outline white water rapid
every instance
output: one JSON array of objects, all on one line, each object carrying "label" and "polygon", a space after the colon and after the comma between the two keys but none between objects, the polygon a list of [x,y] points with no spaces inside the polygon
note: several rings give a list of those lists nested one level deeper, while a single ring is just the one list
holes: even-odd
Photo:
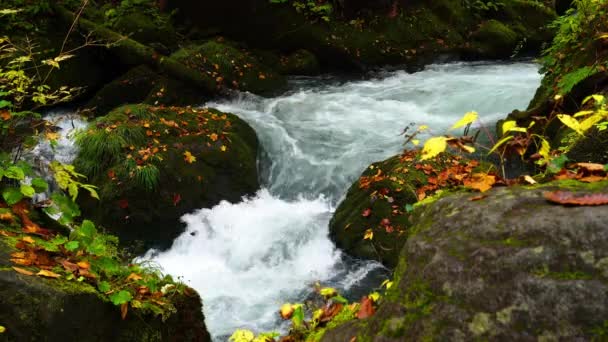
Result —
[{"label": "white water rapid", "polygon": [[181,277],[198,291],[203,299],[207,326],[217,341],[224,341],[235,328],[247,328],[259,331],[279,329],[277,310],[282,303],[289,301],[302,301],[310,292],[311,284],[316,281],[336,287],[356,298],[378,284],[385,275],[376,263],[347,260],[333,245],[327,236],[332,211],[349,186],[369,163],[384,159],[402,150],[403,136],[399,135],[410,122],[430,125],[433,134],[440,134],[466,112],[472,110],[478,111],[483,122],[489,126],[515,108],[524,109],[540,83],[538,67],[532,63],[484,64],[453,63],[429,66],[424,71],[413,74],[402,72],[385,72],[372,79],[360,81],[341,81],[333,77],[301,78],[292,81],[292,91],[276,98],[264,98],[249,94],[240,94],[232,99],[205,105],[237,114],[255,128],[265,152],[260,159],[260,168],[265,188],[255,197],[236,204],[222,203],[211,209],[203,209],[182,217],[188,230],[176,240],[170,250],[159,253],[151,250],[147,256],[161,265],[165,272]]}]

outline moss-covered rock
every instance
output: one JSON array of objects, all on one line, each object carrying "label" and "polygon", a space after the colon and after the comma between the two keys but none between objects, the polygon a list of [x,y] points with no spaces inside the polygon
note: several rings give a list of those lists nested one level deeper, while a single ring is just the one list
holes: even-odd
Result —
[{"label": "moss-covered rock", "polygon": [[533,186],[523,186],[493,189],[481,201],[471,201],[469,194],[456,194],[444,197],[429,205],[419,207],[414,212],[407,242],[402,252],[394,277],[395,285],[390,289],[375,315],[369,319],[351,322],[326,333],[322,341],[344,341],[356,336],[358,341],[487,340],[592,340],[605,338],[608,315],[608,253],[604,247],[608,241],[608,224],[605,219],[606,206],[563,206],[548,202],[544,196],[545,191],[563,190],[580,194],[607,193],[608,182],[589,184],[565,181]]},{"label": "moss-covered rock", "polygon": [[482,24],[477,31],[472,34],[472,46],[476,52],[489,57],[498,58],[501,56],[507,56],[514,51],[518,41],[518,35],[510,28],[504,24],[496,20],[492,19]]},{"label": "moss-covered rock", "polygon": [[[121,319],[121,308],[111,303],[106,295],[92,285],[99,279],[95,277],[79,280],[75,277],[70,278],[65,274],[71,272],[61,266],[61,262],[76,266],[76,258],[92,257],[86,252],[71,255],[69,251],[57,249],[55,254],[48,253],[37,244],[49,243],[61,235],[50,238],[57,233],[45,225],[42,235],[26,234],[22,228],[25,223],[7,208],[3,208],[3,218],[0,222],[0,313],[0,325],[6,329],[1,335],[3,341],[60,341],[64,340],[95,341],[166,341],[170,340],[189,341],[211,341],[210,336],[205,326],[200,296],[192,289],[179,293],[158,296],[165,306],[170,305],[175,311],[165,320],[149,311],[142,309],[143,297],[138,308],[134,301],[126,306],[127,310],[125,319]],[[38,212],[29,207],[28,216],[29,232],[38,229]],[[46,278],[35,275],[43,265],[57,278]],[[93,264],[93,259],[82,259],[88,267]],[[115,260],[106,255],[105,260]],[[122,286],[115,282],[112,286]],[[70,264],[68,258],[75,262]],[[125,267],[127,274],[131,271]],[[28,243],[22,242],[27,238]]]},{"label": "moss-covered rock", "polygon": [[282,74],[289,75],[305,75],[310,76],[320,74],[320,65],[318,59],[314,54],[307,50],[300,49],[288,55],[281,57],[279,66],[279,70]]},{"label": "moss-covered rock", "polygon": [[171,56],[192,69],[210,76],[216,80],[218,89],[224,88],[235,89],[261,94],[266,94],[280,90],[286,86],[286,79],[270,67],[264,64],[255,56],[251,52],[239,47],[235,43],[227,42],[221,38],[198,45],[189,46],[179,50]]},{"label": "moss-covered rock", "polygon": [[176,33],[174,29],[170,24],[168,19],[163,20],[139,11],[134,11],[120,16],[113,25],[116,30],[129,36],[133,39],[147,45],[151,45],[161,51],[169,51],[175,48],[178,42]]},{"label": "moss-covered rock", "polygon": [[254,193],[259,188],[256,164],[258,143],[256,135],[252,128],[236,116],[211,109],[196,109],[175,107],[166,108],[143,105],[128,105],[114,110],[109,114],[94,121],[87,132],[79,138],[80,153],[74,163],[77,169],[89,177],[88,181],[98,186],[101,201],[82,198],[81,205],[84,214],[109,229],[124,242],[139,240],[144,242],[146,246],[155,245],[166,248],[183,229],[178,221],[182,215],[195,209],[213,206],[222,200],[237,201],[243,196]]},{"label": "moss-covered rock", "polygon": [[[470,33],[476,30],[479,24],[489,19],[499,20],[518,34],[517,40],[537,41],[542,27],[555,18],[553,10],[542,4],[524,0],[505,1],[505,7],[496,13],[477,13],[464,2],[450,0],[430,1],[363,2],[353,5],[343,1],[334,1],[335,11],[329,22],[310,20],[305,14],[299,13],[289,4],[273,4],[264,0],[250,0],[245,4],[232,1],[220,3],[177,0],[174,5],[181,9],[181,16],[201,27],[220,27],[227,35],[246,42],[252,46],[283,51],[292,51],[304,48],[318,56],[322,67],[341,68],[358,68],[371,65],[404,64],[414,68],[447,55],[456,58],[463,55],[470,58],[487,58],[496,57],[475,52],[468,43]],[[507,59],[512,54],[512,50],[498,57]],[[340,16],[344,12],[360,13],[354,17],[350,15]],[[528,50],[538,52],[540,45],[536,44]],[[537,19],[545,20],[539,27]],[[541,38],[550,39],[551,35]],[[346,8],[355,8],[354,12]]]},{"label": "moss-covered rock", "polygon": [[[463,179],[480,168],[478,161],[469,161],[458,156],[444,154],[430,161],[420,162],[415,152],[410,151],[371,165],[364,171],[359,180],[350,187],[345,198],[338,206],[329,224],[330,236],[337,246],[349,254],[361,258],[377,260],[393,269],[397,264],[400,252],[407,238],[411,225],[409,212],[419,200],[429,201],[440,197],[443,190],[455,186],[450,178],[450,174],[457,174]],[[484,171],[488,172],[493,166],[483,164]]]},{"label": "moss-covered rock", "polygon": [[198,105],[204,102],[205,96],[200,90],[190,87],[180,81],[175,80],[155,72],[145,65],[141,65],[134,68],[107,84],[96,93],[87,103],[84,107],[96,116],[105,115],[111,110],[121,105],[141,103],[153,105],[180,106]]}]

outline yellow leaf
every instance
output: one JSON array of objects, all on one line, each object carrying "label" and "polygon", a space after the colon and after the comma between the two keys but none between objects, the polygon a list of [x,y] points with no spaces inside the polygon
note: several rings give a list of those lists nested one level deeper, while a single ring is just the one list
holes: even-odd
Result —
[{"label": "yellow leaf", "polygon": [[53,278],[58,278],[62,276],[58,274],[51,271],[45,270],[40,270],[36,275],[44,277]]},{"label": "yellow leaf", "polygon": [[563,124],[572,129],[576,132],[581,135],[584,135],[584,131],[581,127],[581,126],[577,120],[570,116],[565,114],[561,114],[557,115],[558,118]]},{"label": "yellow leaf", "polygon": [[475,148],[471,146],[463,145],[461,145],[460,148],[461,148],[467,152],[469,153],[473,153],[475,152]]},{"label": "yellow leaf", "polygon": [[374,235],[374,234],[372,230],[373,229],[367,229],[364,235],[364,240],[372,240]]},{"label": "yellow leaf", "polygon": [[427,130],[429,127],[426,125],[421,125],[418,129],[418,131],[422,132],[423,131]]},{"label": "yellow leaf", "polygon": [[478,117],[478,113],[473,111],[465,114],[462,119],[461,119],[453,125],[450,129],[451,130],[465,126],[476,121]]},{"label": "yellow leaf", "polygon": [[577,117],[586,116],[594,113],[594,111],[590,110],[584,110],[586,111],[581,111],[577,112],[574,116],[575,118]]},{"label": "yellow leaf", "polygon": [[422,152],[421,160],[425,160],[430,159],[445,151],[447,147],[447,137],[434,137],[429,139],[428,139],[424,145]]},{"label": "yellow leaf", "polygon": [[507,136],[498,141],[488,153],[489,154],[491,154],[492,153],[502,145],[508,141],[514,138],[513,136]]},{"label": "yellow leaf", "polygon": [[287,320],[291,318],[295,309],[294,308],[290,303],[285,303],[287,304],[283,304],[280,309],[280,315],[282,319]]},{"label": "yellow leaf", "polygon": [[505,121],[502,126],[502,134],[504,135],[509,132],[514,131],[526,133],[527,129],[522,127],[518,127],[515,120],[510,120],[509,121]]},{"label": "yellow leaf", "polygon": [[601,115],[596,114],[587,118],[581,122],[580,123],[580,127],[583,132],[585,132],[595,125],[597,123],[603,120],[605,118]]},{"label": "yellow leaf", "polygon": [[378,292],[374,292],[369,295],[368,294],[368,298],[375,302],[377,302],[380,298],[380,294]]},{"label": "yellow leaf", "polygon": [[6,328],[5,327],[0,325],[0,333],[4,333],[6,330]]},{"label": "yellow leaf", "polygon": [[214,142],[218,140],[218,135],[215,133],[213,133],[209,135],[209,137],[213,142],[214,140]]},{"label": "yellow leaf", "polygon": [[412,144],[413,142],[414,146],[418,146],[420,142],[420,140],[416,139],[414,139],[413,141],[412,139]]},{"label": "yellow leaf", "polygon": [[45,135],[46,139],[51,141],[55,141],[58,140],[59,136],[60,135],[56,132],[46,132]]},{"label": "yellow leaf", "polygon": [[492,188],[492,187],[496,182],[496,178],[495,176],[482,173],[477,173],[473,175],[472,179],[464,181],[464,185],[471,188],[484,192]]},{"label": "yellow leaf", "polygon": [[238,329],[230,336],[229,341],[234,342],[252,342],[255,337],[254,333],[248,330]]},{"label": "yellow leaf", "polygon": [[222,145],[220,149],[221,149],[222,152],[226,152],[227,151],[227,147],[224,145]]},{"label": "yellow leaf", "polygon": [[548,160],[550,157],[549,152],[550,154],[550,146],[549,142],[545,139],[541,137],[540,136],[541,142],[541,147],[538,152],[545,160]]},{"label": "yellow leaf", "polygon": [[191,152],[187,151],[185,151],[183,155],[184,155],[184,160],[190,164],[196,161],[196,157],[191,154]]}]

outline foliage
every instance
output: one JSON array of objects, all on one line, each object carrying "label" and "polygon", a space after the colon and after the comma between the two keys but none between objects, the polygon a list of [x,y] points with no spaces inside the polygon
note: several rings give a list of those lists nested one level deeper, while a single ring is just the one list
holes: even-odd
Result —
[{"label": "foliage", "polygon": [[188,291],[184,285],[173,281],[171,277],[162,275],[157,269],[145,263],[125,264],[118,256],[117,237],[100,233],[91,221],[85,220],[74,228],[68,236],[43,228],[29,218],[29,210],[27,202],[23,201],[6,208],[0,208],[0,234],[13,243],[17,251],[11,254],[11,261],[16,265],[12,268],[17,272],[25,275],[52,278],[62,282],[80,282],[90,284],[96,288],[104,299],[120,307],[124,320],[129,307],[144,313],[161,316],[164,320],[176,310],[171,300],[175,296]]},{"label": "foliage", "polygon": [[501,0],[488,0],[490,1],[482,0],[462,0],[464,7],[472,11],[477,14],[489,12],[497,12],[505,6],[505,3]]},{"label": "foliage", "polygon": [[544,85],[550,87],[556,94],[566,94],[579,82],[596,72],[604,70],[608,67],[600,50],[606,39],[605,33],[608,29],[608,0],[574,0],[574,8],[569,10],[565,15],[558,18],[550,27],[559,30],[551,45],[543,52],[541,72],[547,73]]},{"label": "foliage", "polygon": [[299,12],[304,14],[308,19],[313,20],[322,20],[326,22],[330,21],[333,10],[333,6],[329,1],[325,0],[321,0],[317,1],[313,0],[268,0],[272,3],[278,4],[289,3]]},{"label": "foliage", "polygon": [[132,13],[137,13],[142,14],[152,19],[155,24],[159,26],[164,26],[168,22],[168,17],[161,14],[157,5],[157,0],[123,0],[114,5],[109,7],[104,13],[106,20],[106,24],[110,26],[115,26],[119,19]]},{"label": "foliage", "polygon": [[[358,302],[351,303],[332,288],[322,287],[315,283],[315,292],[320,302],[316,300],[305,303],[286,303],[279,309],[279,314],[282,319],[291,321],[291,327],[288,334],[280,338],[280,341],[302,341],[313,342],[320,341],[327,329],[334,328],[343,323],[357,319],[362,320],[374,315],[376,309],[383,297],[380,293],[374,292],[364,297]],[[228,340],[232,342],[274,342],[280,335],[274,332],[255,335],[251,330],[237,329]],[[387,280],[382,283],[381,287],[387,290],[394,286],[392,281]]]}]

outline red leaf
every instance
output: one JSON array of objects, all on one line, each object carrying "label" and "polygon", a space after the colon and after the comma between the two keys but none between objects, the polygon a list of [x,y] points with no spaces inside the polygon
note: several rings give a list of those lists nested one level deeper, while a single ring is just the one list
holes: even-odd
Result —
[{"label": "red leaf", "polygon": [[371,214],[372,210],[369,208],[368,208],[364,210],[363,211],[361,215],[364,217],[369,217]]},{"label": "red leaf", "polygon": [[358,312],[357,313],[357,318],[360,319],[364,319],[369,317],[373,315],[375,312],[373,305],[373,301],[368,297],[366,296],[362,298],[360,308]]},{"label": "red leaf", "polygon": [[179,193],[175,193],[173,197],[173,205],[176,206],[177,206],[177,205],[181,200],[181,195]]},{"label": "red leaf", "polygon": [[546,192],[543,194],[546,199],[551,202],[561,204],[570,205],[589,206],[604,205],[608,204],[608,193],[581,194],[577,194],[572,192],[566,191],[553,191],[551,192]]},{"label": "red leaf", "polygon": [[118,202],[119,207],[123,209],[127,209],[129,206],[128,200],[124,199],[120,199]]}]

